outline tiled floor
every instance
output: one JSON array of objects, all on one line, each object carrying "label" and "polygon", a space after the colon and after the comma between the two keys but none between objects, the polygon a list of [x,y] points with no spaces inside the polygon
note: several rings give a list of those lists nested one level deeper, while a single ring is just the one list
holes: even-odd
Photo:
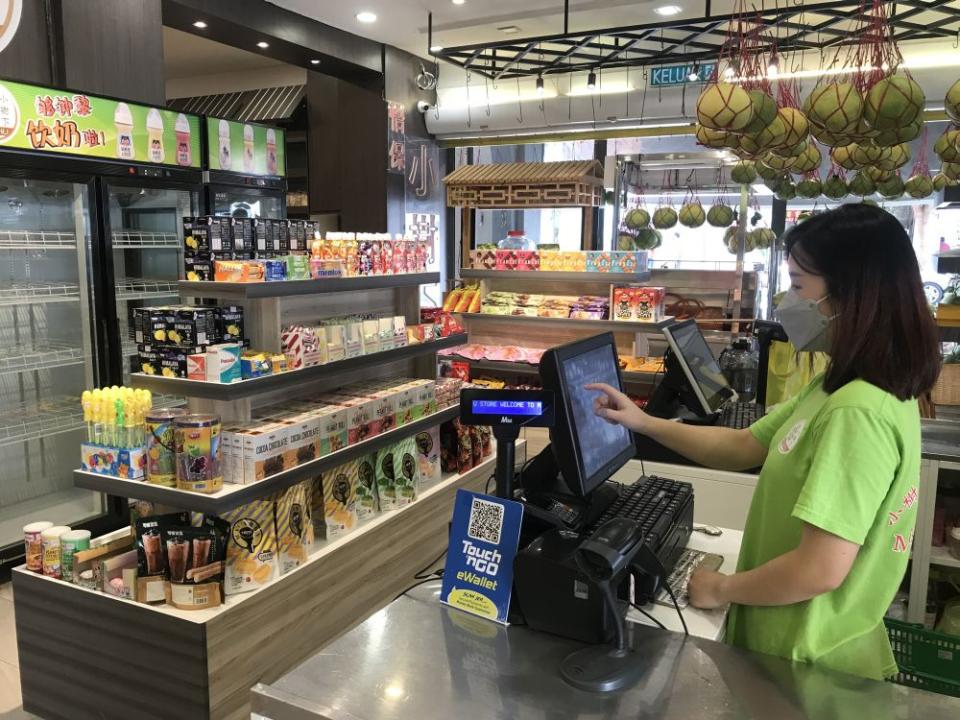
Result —
[{"label": "tiled floor", "polygon": [[12,585],[4,582],[0,587],[0,720],[38,720],[35,716],[22,711],[15,628]]}]

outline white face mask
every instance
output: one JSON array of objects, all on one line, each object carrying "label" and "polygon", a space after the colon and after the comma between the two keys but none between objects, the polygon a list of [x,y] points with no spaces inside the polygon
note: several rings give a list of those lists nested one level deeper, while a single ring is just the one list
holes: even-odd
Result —
[{"label": "white face mask", "polygon": [[777,319],[783,326],[788,338],[798,351],[823,352],[829,351],[829,341],[828,330],[830,323],[836,316],[828,317],[820,313],[819,306],[828,296],[816,301],[801,298],[792,287],[784,296],[776,310]]}]

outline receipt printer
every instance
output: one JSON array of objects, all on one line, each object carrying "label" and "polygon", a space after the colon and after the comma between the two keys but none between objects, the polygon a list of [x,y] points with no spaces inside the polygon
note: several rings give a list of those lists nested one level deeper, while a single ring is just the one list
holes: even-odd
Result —
[{"label": "receipt printer", "polygon": [[[575,560],[575,553],[584,540],[580,534],[564,529],[555,529],[542,534],[518,553],[514,565],[515,588],[516,600],[525,622],[533,630],[545,632],[592,644],[609,642],[614,636],[616,624],[610,610],[597,586],[580,571]],[[618,595],[624,599],[629,586],[629,577]]]}]

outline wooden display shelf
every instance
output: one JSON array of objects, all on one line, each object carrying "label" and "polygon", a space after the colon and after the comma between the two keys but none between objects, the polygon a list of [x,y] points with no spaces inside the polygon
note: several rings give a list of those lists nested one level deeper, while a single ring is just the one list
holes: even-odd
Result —
[{"label": "wooden display shelf", "polygon": [[149,501],[184,510],[208,514],[219,514],[254,500],[284,489],[351,460],[361,457],[400,440],[459,416],[459,403],[355,444],[256,482],[244,485],[227,484],[218,492],[210,494],[200,493],[80,470],[74,470],[74,486],[117,496]]},{"label": "wooden display shelf", "polygon": [[425,355],[466,343],[469,336],[465,333],[460,333],[433,341],[408,345],[398,348],[285,372],[231,383],[210,382],[183,378],[172,378],[142,373],[132,373],[130,377],[131,386],[169,395],[225,401],[229,401],[250,397],[323,379],[332,378],[359,369]]},{"label": "wooden display shelf", "polygon": [[603,331],[646,332],[659,334],[663,328],[673,324],[674,319],[671,315],[657,322],[620,321],[546,317],[519,315],[501,315],[482,313],[457,313],[470,322],[514,323],[588,329],[595,329],[598,333]]},{"label": "wooden display shelf", "polygon": [[460,270],[460,279],[517,279],[548,282],[594,282],[603,284],[647,282],[651,277],[651,272],[647,270],[635,273],[581,272],[527,271],[505,271],[464,268]]},{"label": "wooden display shelf", "polygon": [[238,283],[207,281],[179,281],[179,291],[181,296],[194,297],[211,297],[240,300],[284,297],[325,293],[347,292],[408,287],[439,283],[440,277],[439,272],[429,272],[373,276],[329,278],[264,282]]},{"label": "wooden display shelf", "polygon": [[[482,492],[496,464],[494,455],[464,474],[449,475],[422,492],[414,503],[370,519],[342,537],[320,542],[302,566],[253,592],[230,596],[219,608],[191,612],[120,599],[17,568],[13,574],[22,690],[25,710],[44,717],[68,720],[98,720],[104,717],[175,717],[179,720],[240,719],[249,717],[249,689],[258,682],[273,682],[350,627],[366,618],[415,582],[412,576],[440,554],[447,543],[447,527],[458,488]],[[50,684],[51,672],[56,673],[59,682]]]}]

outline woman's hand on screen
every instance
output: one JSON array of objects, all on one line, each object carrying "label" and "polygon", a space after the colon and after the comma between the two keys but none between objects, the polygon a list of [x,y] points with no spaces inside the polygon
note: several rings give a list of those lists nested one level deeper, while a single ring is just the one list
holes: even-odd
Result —
[{"label": "woman's hand on screen", "polygon": [[605,383],[592,383],[584,386],[586,390],[600,393],[594,400],[594,410],[597,416],[612,424],[619,424],[636,432],[642,432],[648,419],[646,414],[635,405],[627,395]]}]

